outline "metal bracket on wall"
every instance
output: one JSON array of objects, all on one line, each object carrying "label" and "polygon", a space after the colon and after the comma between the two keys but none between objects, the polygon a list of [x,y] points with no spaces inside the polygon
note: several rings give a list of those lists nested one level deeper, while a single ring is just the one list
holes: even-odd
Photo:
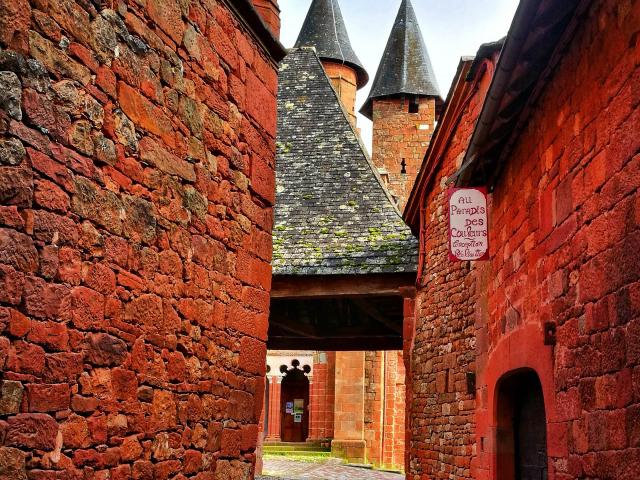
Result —
[{"label": "metal bracket on wall", "polygon": [[556,335],[557,327],[555,322],[546,322],[544,325],[544,344],[552,346],[556,344]]},{"label": "metal bracket on wall", "polygon": [[467,372],[466,374],[467,392],[468,394],[473,395],[475,396],[476,392],[476,373],[474,372]]}]

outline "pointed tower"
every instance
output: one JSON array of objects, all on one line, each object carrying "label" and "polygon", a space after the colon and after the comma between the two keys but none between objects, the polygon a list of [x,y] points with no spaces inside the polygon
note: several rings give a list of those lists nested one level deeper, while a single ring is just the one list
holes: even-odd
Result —
[{"label": "pointed tower", "polygon": [[409,0],[402,0],[401,5],[368,98],[360,111],[365,116],[373,121],[373,136],[372,159],[392,194],[396,197],[399,207],[403,209],[416,177],[434,130],[437,110],[442,102],[433,69],[412,4]]},{"label": "pointed tower", "polygon": [[326,72],[338,94],[345,109],[349,115],[352,125],[356,125],[355,104],[357,90],[363,87],[368,82],[369,76],[352,48],[342,14],[337,0],[313,0],[296,43],[294,47],[314,47],[323,65]]}]

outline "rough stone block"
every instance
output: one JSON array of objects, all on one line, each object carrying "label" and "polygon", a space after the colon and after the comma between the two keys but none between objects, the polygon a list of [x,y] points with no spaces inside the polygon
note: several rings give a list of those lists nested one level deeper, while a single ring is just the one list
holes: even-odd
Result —
[{"label": "rough stone block", "polygon": [[24,389],[21,383],[16,381],[5,380],[0,383],[0,415],[10,415],[19,413],[23,395]]},{"label": "rough stone block", "polygon": [[247,480],[250,478],[251,466],[250,464],[238,461],[218,460],[216,463],[216,469],[214,475],[214,480]]},{"label": "rough stone block", "polygon": [[125,342],[108,334],[102,333],[89,334],[87,338],[88,348],[86,352],[86,361],[97,366],[110,366],[121,365],[127,354],[127,346]]},{"label": "rough stone block", "polygon": [[150,0],[147,5],[149,15],[154,22],[179,45],[182,41],[185,28],[185,25],[182,19],[182,12],[178,3],[170,2],[165,2],[161,0]]},{"label": "rough stone block", "polygon": [[14,72],[2,71],[0,73],[0,109],[4,110],[9,116],[19,121],[22,120],[22,105],[21,101],[22,95],[22,85],[18,77]]},{"label": "rough stone block", "polygon": [[58,423],[50,416],[45,414],[35,413],[19,414],[8,419],[8,428],[6,441],[8,445],[26,448],[50,451],[55,448],[58,429]]},{"label": "rough stone block", "polygon": [[68,384],[28,384],[27,391],[30,412],[39,412],[43,413],[60,411],[68,409],[70,404],[70,389]]},{"label": "rough stone block", "polygon": [[53,321],[40,322],[35,320],[31,322],[29,333],[28,332],[27,338],[29,341],[40,345],[50,350],[64,351],[68,349],[69,337],[68,327],[63,324]]},{"label": "rough stone block", "polygon": [[27,476],[25,464],[25,454],[21,451],[17,449],[8,447],[0,447],[0,472],[4,478],[14,480],[27,480]]},{"label": "rough stone block", "polygon": [[0,262],[9,265],[22,272],[33,272],[37,271],[39,262],[38,253],[31,238],[26,235],[13,230],[0,228]]},{"label": "rough stone block", "polygon": [[266,345],[263,341],[248,337],[243,337],[240,342],[240,361],[239,366],[247,372],[260,375],[264,375],[266,372],[266,357],[267,349]]},{"label": "rough stone block", "polygon": [[0,203],[7,206],[12,205],[23,208],[31,208],[33,199],[33,176],[30,169],[17,167],[0,167]]},{"label": "rough stone block", "polygon": [[175,175],[192,182],[196,180],[194,167],[186,161],[180,159],[166,150],[146,136],[140,143],[141,159],[146,162],[157,167],[162,171],[170,175]]},{"label": "rough stone block", "polygon": [[121,81],[118,85],[118,98],[123,112],[137,125],[151,133],[162,137],[164,141],[173,146],[173,128],[170,121],[159,107],[157,107],[150,101],[136,90]]},{"label": "rough stone block", "polygon": [[21,141],[15,138],[5,138],[7,139],[0,138],[0,165],[7,166],[16,166],[20,165],[26,156],[26,151]]},{"label": "rough stone block", "polygon": [[60,50],[51,42],[33,31],[29,31],[29,41],[30,53],[32,57],[40,62],[51,72],[64,78],[69,78],[77,81],[86,86],[91,80],[91,74],[90,70],[76,62]]}]

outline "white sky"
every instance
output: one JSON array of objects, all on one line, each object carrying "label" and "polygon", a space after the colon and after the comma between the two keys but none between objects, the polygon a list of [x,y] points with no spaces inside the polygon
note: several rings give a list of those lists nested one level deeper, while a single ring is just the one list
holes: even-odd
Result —
[{"label": "white sky", "polygon": [[[518,4],[518,0],[412,0],[435,72],[443,99],[445,99],[461,56],[474,56],[480,44],[497,40],[506,35]],[[370,75],[370,82],[358,92],[356,111],[360,108],[366,99],[398,10],[401,0],[339,0],[340,5],[354,50]],[[285,47],[293,46],[312,0],[279,0],[282,21],[281,40]],[[371,121],[358,114],[358,125],[361,129],[364,143],[371,149]]]}]

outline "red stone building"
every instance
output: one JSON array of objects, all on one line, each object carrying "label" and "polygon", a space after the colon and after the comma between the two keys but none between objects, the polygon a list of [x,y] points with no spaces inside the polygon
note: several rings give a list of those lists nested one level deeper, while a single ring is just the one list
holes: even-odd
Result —
[{"label": "red stone building", "polygon": [[273,217],[277,63],[285,53],[273,34],[278,32],[277,1],[258,0],[255,5],[268,14],[269,31],[249,0],[167,1],[0,0],[0,392],[0,477],[14,479],[81,479],[251,478],[263,393],[271,267],[271,233]]},{"label": "red stone building", "polygon": [[[280,65],[276,226],[274,230],[274,278],[268,347],[275,349],[310,348],[308,352],[272,352],[269,358],[268,399],[264,414],[267,443],[308,441],[331,446],[333,454],[354,462],[403,469],[405,461],[405,367],[401,350],[405,312],[412,314],[415,241],[399,218],[397,203],[406,197],[433,131],[439,95],[428,55],[410,1],[403,0],[365,110],[373,113],[375,139],[396,138],[388,145],[374,142],[374,162],[369,159],[359,140],[355,122],[355,94],[369,79],[350,43],[346,26],[337,0],[313,0],[295,47]],[[410,172],[401,174],[397,154],[406,157]],[[387,176],[383,166],[393,163],[398,170]],[[304,406],[296,419],[294,400]],[[388,116],[383,105],[391,105],[394,109]],[[303,365],[310,367],[306,375],[301,374]]]},{"label": "red stone building", "polygon": [[368,97],[360,112],[373,122],[373,132],[372,159],[385,183],[395,199],[399,209],[403,210],[430,141],[442,102],[435,75],[416,15],[410,0],[403,0],[401,4]]},{"label": "red stone building", "polygon": [[[414,334],[406,342],[411,346],[410,458],[408,479],[511,479],[516,478],[583,479],[640,479],[640,313],[640,267],[637,252],[640,247],[640,135],[640,3],[632,1],[527,1],[522,1],[505,42],[482,46],[475,59],[462,60],[404,215],[421,240]],[[448,257],[447,189],[451,186],[488,186],[490,261],[453,263]]]},{"label": "red stone building", "polygon": [[[399,470],[404,470],[405,408],[405,375],[402,355],[400,351],[354,352],[320,352],[270,351],[267,357],[267,384],[264,417],[265,445],[277,446],[285,442],[304,442],[324,448],[331,447],[334,455],[380,467]],[[365,456],[343,447],[340,441],[354,436],[365,441]],[[294,402],[296,398],[304,400],[302,413],[296,423],[295,412],[287,410],[287,404]],[[287,380],[290,375],[299,379],[303,371],[306,378],[302,389],[297,388],[299,382],[293,385]]]}]

